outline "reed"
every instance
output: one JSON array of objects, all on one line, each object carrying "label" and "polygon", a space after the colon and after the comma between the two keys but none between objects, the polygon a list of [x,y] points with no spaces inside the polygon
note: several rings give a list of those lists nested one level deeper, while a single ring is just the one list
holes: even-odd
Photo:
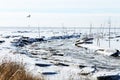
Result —
[{"label": "reed", "polygon": [[31,74],[26,72],[25,69],[25,68],[21,63],[21,65],[15,62],[5,62],[1,64],[0,65],[0,80],[43,80],[42,75],[41,78],[39,77],[32,76]]}]

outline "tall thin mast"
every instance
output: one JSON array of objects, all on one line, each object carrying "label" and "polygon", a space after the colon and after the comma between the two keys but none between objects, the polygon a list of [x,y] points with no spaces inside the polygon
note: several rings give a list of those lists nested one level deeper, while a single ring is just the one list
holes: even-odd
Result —
[{"label": "tall thin mast", "polygon": [[38,25],[38,33],[40,39],[40,27]]},{"label": "tall thin mast", "polygon": [[65,34],[65,30],[64,23],[62,23],[62,27],[63,37]]},{"label": "tall thin mast", "polygon": [[110,34],[111,22],[111,17],[109,17],[108,26],[109,24],[109,49],[110,47]]},{"label": "tall thin mast", "polygon": [[89,36],[92,36],[92,24],[91,22],[90,27]]}]

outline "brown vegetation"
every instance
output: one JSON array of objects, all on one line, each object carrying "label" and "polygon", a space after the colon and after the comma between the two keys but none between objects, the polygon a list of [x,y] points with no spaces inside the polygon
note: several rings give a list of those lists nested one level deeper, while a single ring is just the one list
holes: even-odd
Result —
[{"label": "brown vegetation", "polygon": [[0,80],[44,80],[42,78],[34,77],[30,74],[26,72],[23,65],[20,65],[14,62],[5,62],[1,64],[0,67]]}]

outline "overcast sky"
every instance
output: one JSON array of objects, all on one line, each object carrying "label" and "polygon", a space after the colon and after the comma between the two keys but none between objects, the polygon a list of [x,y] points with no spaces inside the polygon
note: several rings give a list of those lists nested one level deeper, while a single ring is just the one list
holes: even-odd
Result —
[{"label": "overcast sky", "polygon": [[[85,27],[90,25],[90,23],[94,24],[94,26],[99,26],[102,24],[103,24],[107,25],[108,19],[108,17],[111,17],[111,21],[113,25],[118,26],[120,25],[120,0],[0,0],[0,26],[29,26],[27,25],[34,26],[45,26],[50,27],[50,26],[54,27],[54,26],[58,27],[63,25],[62,24],[67,27],[72,26],[83,26]],[[32,16],[29,18],[25,17],[30,14]]]}]

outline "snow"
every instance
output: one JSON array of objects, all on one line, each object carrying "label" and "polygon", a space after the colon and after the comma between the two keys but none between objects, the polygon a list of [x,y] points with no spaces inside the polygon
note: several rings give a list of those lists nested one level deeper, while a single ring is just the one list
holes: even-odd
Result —
[{"label": "snow", "polygon": [[[87,76],[95,77],[100,76],[105,74],[108,75],[115,74],[119,74],[120,68],[119,63],[120,65],[120,63],[119,59],[101,55],[90,52],[88,52],[84,49],[79,48],[74,45],[76,40],[77,40],[76,38],[70,39],[58,40],[54,40],[49,42],[45,42],[41,43],[37,42],[30,45],[28,45],[22,48],[18,47],[17,48],[13,46],[12,46],[10,42],[14,40],[12,39],[16,39],[19,37],[13,38],[14,37],[7,38],[3,37],[10,35],[10,36],[15,35],[22,35],[34,38],[34,37],[38,37],[38,32],[33,30],[28,33],[19,33],[16,31],[4,31],[0,32],[0,34],[2,34],[0,39],[3,40],[5,40],[5,43],[0,44],[0,58],[1,58],[0,62],[2,63],[2,61],[7,59],[8,60],[14,61],[19,63],[21,62],[26,65],[25,66],[26,70],[34,75],[40,75],[45,72],[48,72],[55,73],[57,74],[47,75],[43,75],[45,79],[46,80],[71,80],[69,79],[75,80],[79,80],[84,79],[89,77]],[[39,35],[47,37],[63,35],[62,30],[57,29],[59,30],[55,31],[57,30],[41,30],[41,34]],[[96,48],[96,40],[94,41],[94,45],[88,44],[90,45],[82,44],[81,45],[82,47],[86,47],[95,50],[102,48],[108,47],[108,41],[104,40],[101,40],[101,43],[105,43]],[[118,49],[120,50],[118,46],[119,41],[117,42],[116,43],[116,39],[112,40],[111,41],[112,48],[114,46],[113,50],[114,49]],[[42,67],[34,65],[37,63],[38,64],[50,64],[50,66]],[[90,73],[91,75],[87,74],[89,75],[79,75],[82,73]],[[63,54],[63,56],[53,55],[53,53],[59,54]],[[69,65],[67,66],[57,65],[58,63],[63,63],[61,64]],[[71,30],[66,34],[73,34],[73,31]],[[21,54],[22,51],[26,51],[26,54]],[[96,65],[97,70],[99,71],[96,71],[94,67],[92,67]],[[114,69],[114,74],[113,72],[111,69]],[[31,54],[34,52],[36,55]],[[80,33],[79,31],[78,35]],[[38,48],[38,50],[35,49]],[[110,71],[109,72],[109,73],[106,72]],[[32,46],[35,45],[34,47]],[[79,67],[82,66],[84,67]],[[46,56],[46,60],[45,58]],[[83,32],[84,34],[84,31]]]}]

